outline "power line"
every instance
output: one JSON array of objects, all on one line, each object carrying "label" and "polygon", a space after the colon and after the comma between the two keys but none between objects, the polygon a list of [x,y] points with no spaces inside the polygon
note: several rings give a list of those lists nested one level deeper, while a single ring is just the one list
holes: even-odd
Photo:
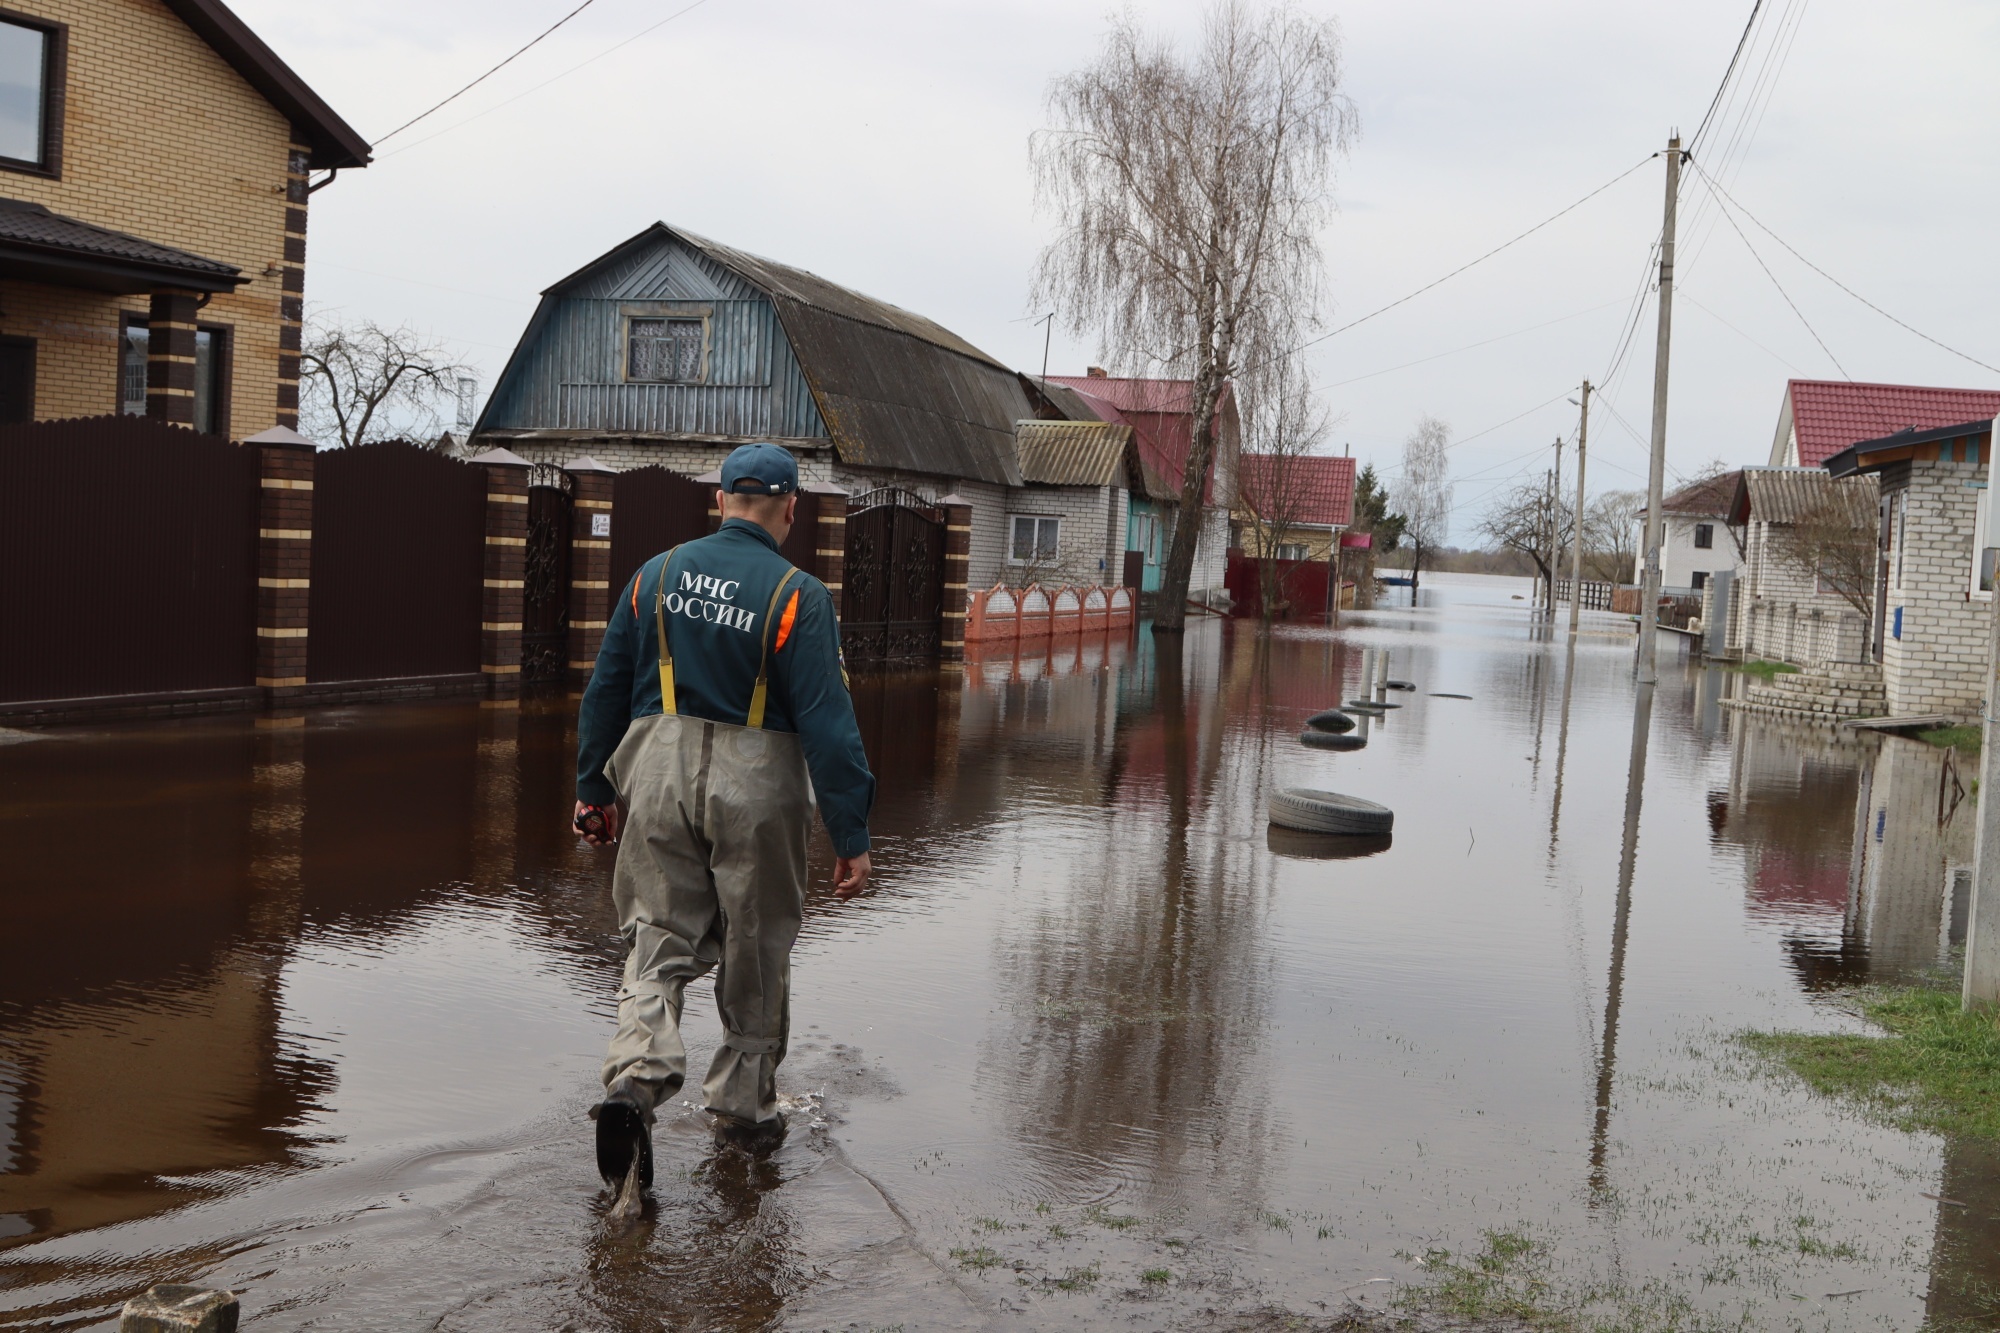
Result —
[{"label": "power line", "polygon": [[1612,301],[1532,326],[1516,330],[1442,352],[1340,381],[1316,386],[1321,391],[1348,385],[1415,366],[1549,327],[1594,313],[1618,304]]},{"label": "power line", "polygon": [[1687,152],[1691,154],[1706,130],[1732,79],[1762,7],[1763,0],[1754,0],[1751,13],[1725,72],[1708,109],[1688,145]]},{"label": "power line", "polygon": [[591,5],[595,0],[583,0],[577,6],[510,55],[435,105],[376,139],[374,144],[379,145],[441,109],[472,89],[528,51]]},{"label": "power line", "polygon": [[[1485,253],[1402,297],[1334,329],[1281,352],[1278,356],[1289,356],[1337,336],[1404,304],[1497,255],[1556,221],[1623,180],[1659,154],[1649,155],[1567,206]],[[1248,375],[1262,366],[1250,366],[1239,371],[1237,375]]]},{"label": "power line", "polygon": [[1702,180],[1717,192],[1718,210],[1743,242],[1759,266],[1765,273],[1786,303],[1840,372],[1849,382],[1853,379],[1813,328],[1745,234],[1735,220],[1734,213],[1727,203],[1721,202],[1722,197],[1713,180],[1697,168]]},{"label": "power line", "polygon": [[1988,371],[2000,374],[2000,369],[1948,345],[1909,324],[1876,305],[1808,259],[1759,220],[1731,196],[1696,163],[1696,171],[1727,206],[1723,210],[1727,216],[1729,206],[1736,209],[1795,258],[1847,294],[1882,317],[1935,346]]},{"label": "power line", "polygon": [[1696,307],[1750,344],[1779,362],[1798,376],[1806,376],[1807,372],[1793,364],[1789,360],[1749,335],[1725,318],[1695,298],[1683,286],[1678,294],[1689,301]]},{"label": "power line", "polygon": [[608,47],[594,55],[523,91],[419,140],[404,145],[386,156],[391,156],[413,149],[495,112],[561,80],[635,42],[706,3],[708,0],[693,0],[693,2]]}]

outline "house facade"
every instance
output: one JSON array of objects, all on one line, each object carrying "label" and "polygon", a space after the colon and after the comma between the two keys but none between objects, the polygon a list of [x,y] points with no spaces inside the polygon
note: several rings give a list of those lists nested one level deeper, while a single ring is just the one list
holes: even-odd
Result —
[{"label": "house facade", "polygon": [[1839,515],[1860,532],[1873,533],[1877,494],[1873,482],[1860,476],[1837,480],[1821,468],[1757,467],[1740,470],[1728,521],[1744,551],[1744,562],[1729,595],[1725,641],[1730,655],[1809,667],[1870,660],[1869,618],[1842,593],[1838,581],[1802,564],[1794,534],[1800,522]]},{"label": "house facade", "polygon": [[[1729,514],[1737,483],[1737,473],[1730,472],[1697,480],[1666,495],[1662,502],[1661,592],[1670,596],[1699,596],[1715,574],[1741,570],[1744,556],[1729,526]],[[1635,559],[1633,582],[1642,584],[1644,576],[1643,538]],[[1643,508],[1637,516],[1642,528],[1646,518]]]},{"label": "house facade", "polygon": [[1232,517],[1237,534],[1236,547],[1252,559],[1330,561],[1341,533],[1352,524],[1356,470],[1352,457],[1292,456],[1246,453],[1240,455],[1236,501]]},{"label": "house facade", "polygon": [[125,413],[144,414],[236,439],[297,422],[307,217],[312,173],[366,166],[370,147],[220,0],[48,0],[0,13],[0,67],[7,69],[8,97],[0,102],[0,423]]},{"label": "house facade", "polygon": [[1834,477],[1875,477],[1880,489],[1880,559],[1874,627],[1888,712],[1891,716],[1946,715],[1977,718],[1982,710],[1993,605],[1991,572],[1982,571],[1980,553],[1989,543],[1983,501],[1991,463],[1992,419],[1987,418],[1926,430],[1910,430],[1854,444],[1827,459],[1823,467]]},{"label": "house facade", "polygon": [[1037,417],[1046,407],[1020,375],[928,319],[798,270],[657,223],[549,288],[494,387],[471,437],[472,449],[503,447],[531,461],[565,463],[585,455],[617,471],[655,464],[694,478],[715,470],[732,449],[751,440],[774,441],[795,453],[804,483],[837,486],[853,495],[894,487],[927,504],[955,494],[972,509],[969,581],[987,587],[1004,576],[1011,537],[1010,496],[1023,485],[1014,438],[1015,422]]},{"label": "house facade", "polygon": [[[1112,376],[1093,366],[1084,376],[1049,376],[1051,410],[1070,412],[1073,401],[1100,421],[1130,426],[1134,436],[1126,523],[1127,583],[1136,583],[1145,595],[1157,593],[1179,515],[1181,486],[1193,440],[1193,397],[1191,380]],[[1212,426],[1214,450],[1204,487],[1188,600],[1205,605],[1226,603],[1227,554],[1230,543],[1230,512],[1235,502],[1241,425],[1234,387],[1227,385]]]},{"label": "house facade", "polygon": [[1007,493],[1007,543],[1002,581],[1015,588],[1034,582],[1083,586],[1117,584],[1121,577],[1128,511],[1128,456],[1133,448],[1131,427],[1098,421],[1028,420],[1016,424],[1016,448],[1024,485]]}]

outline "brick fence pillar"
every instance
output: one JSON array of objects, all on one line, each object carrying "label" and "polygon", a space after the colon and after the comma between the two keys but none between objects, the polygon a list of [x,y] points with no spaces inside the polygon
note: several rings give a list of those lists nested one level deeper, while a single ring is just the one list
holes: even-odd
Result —
[{"label": "brick fence pillar", "polygon": [[588,684],[608,621],[614,592],[609,583],[615,471],[586,455],[575,459],[564,468],[573,480],[573,527],[569,597],[568,688],[577,695]]},{"label": "brick fence pillar", "polygon": [[268,705],[276,705],[301,691],[308,679],[310,576],[314,506],[315,449],[312,443],[286,427],[275,427],[245,439],[244,447],[258,450],[256,643],[254,677]]},{"label": "brick fence pillar", "polygon": [[944,582],[941,613],[940,662],[949,669],[956,669],[963,662],[969,583],[969,563],[972,511],[968,501],[954,493],[938,501],[945,514]]},{"label": "brick fence pillar", "polygon": [[837,617],[843,616],[844,607],[844,578],[848,492],[840,487],[825,483],[807,483],[800,488],[813,499],[816,512],[813,562],[810,571],[829,589]]},{"label": "brick fence pillar", "polygon": [[516,701],[520,696],[528,502],[529,463],[510,451],[493,448],[469,460],[485,469],[487,491],[481,633],[481,670],[486,676],[485,698],[495,701]]},{"label": "brick fence pillar", "polygon": [[149,299],[146,416],[190,427],[195,421],[197,310],[200,295],[191,291],[165,289],[152,292]]}]

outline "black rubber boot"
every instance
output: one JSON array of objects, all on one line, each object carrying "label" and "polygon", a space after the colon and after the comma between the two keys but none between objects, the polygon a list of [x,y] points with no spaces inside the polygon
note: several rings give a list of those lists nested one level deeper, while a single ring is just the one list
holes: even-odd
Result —
[{"label": "black rubber boot", "polygon": [[642,1189],[651,1189],[654,1177],[651,1136],[654,1113],[642,1093],[622,1084],[613,1087],[602,1102],[591,1110],[590,1115],[596,1123],[596,1153],[598,1169],[608,1187],[617,1191],[630,1171],[636,1154],[639,1165],[639,1182]]}]

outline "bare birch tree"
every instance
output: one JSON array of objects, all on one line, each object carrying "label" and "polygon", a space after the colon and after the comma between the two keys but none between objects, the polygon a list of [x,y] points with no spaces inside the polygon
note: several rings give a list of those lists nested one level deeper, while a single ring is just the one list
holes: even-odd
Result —
[{"label": "bare birch tree", "polygon": [[1207,12],[1198,48],[1185,54],[1142,30],[1132,16],[1116,18],[1095,63],[1052,82],[1047,101],[1052,126],[1031,139],[1037,203],[1057,216],[1057,233],[1040,256],[1035,291],[1075,331],[1095,330],[1124,368],[1188,379],[1192,387],[1192,436],[1153,629],[1176,634],[1183,626],[1207,475],[1214,458],[1217,408],[1232,377],[1290,351],[1300,330],[1316,321],[1324,275],[1317,235],[1331,211],[1332,164],[1355,132],[1355,114],[1342,89],[1338,29],[1288,4],[1258,12],[1241,0],[1220,0]]},{"label": "bare birch tree", "polygon": [[1811,582],[1815,590],[1837,594],[1866,621],[1871,617],[1880,556],[1878,542],[1875,489],[1866,477],[1835,480],[1822,474],[1816,479],[1818,496],[1787,523],[1773,523],[1770,528],[1769,549],[1777,560]]},{"label": "bare birch tree", "polygon": [[444,405],[455,400],[458,378],[474,372],[454,359],[442,342],[402,326],[390,330],[369,320],[351,324],[314,312],[309,318],[301,356],[301,420],[305,435],[323,446],[347,446],[389,439],[437,440],[444,428]]},{"label": "bare birch tree", "polygon": [[1394,502],[1406,521],[1402,539],[1412,552],[1411,581],[1414,596],[1425,556],[1444,543],[1448,533],[1453,489],[1449,479],[1449,425],[1429,415],[1421,417],[1404,444],[1402,472],[1393,488]]}]

